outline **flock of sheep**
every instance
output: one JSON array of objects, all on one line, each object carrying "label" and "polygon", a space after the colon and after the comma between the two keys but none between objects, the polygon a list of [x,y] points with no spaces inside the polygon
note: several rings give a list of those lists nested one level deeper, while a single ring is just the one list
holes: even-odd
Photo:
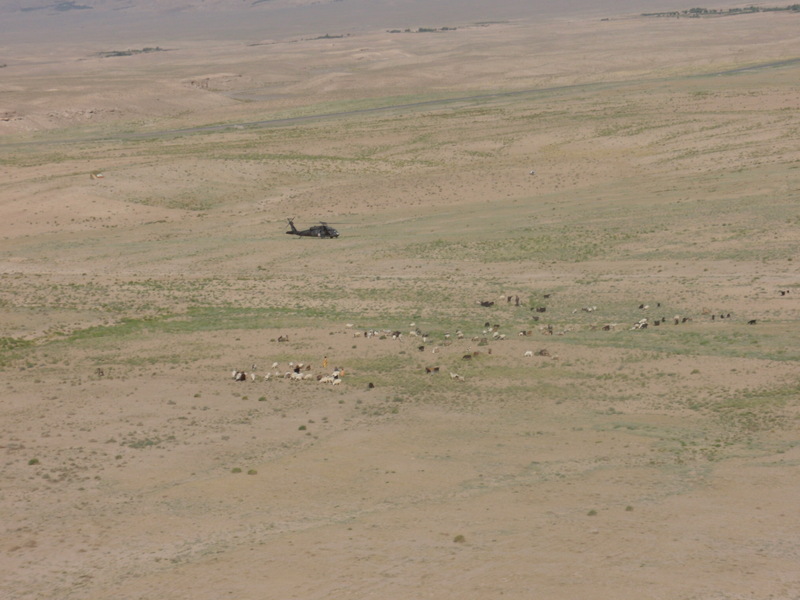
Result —
[{"label": "flock of sheep", "polygon": [[[412,338],[417,351],[438,353],[458,340],[468,340],[480,346],[487,346],[491,342],[507,340],[507,334],[500,332],[500,325],[485,321],[480,333],[468,337],[460,330],[438,334],[435,342],[433,335],[424,332],[412,322],[407,333],[394,329],[368,329],[351,332],[354,338],[393,340],[397,341]],[[330,373],[314,374],[310,364],[288,362],[288,370],[281,370],[276,361],[265,375],[258,375],[256,365],[250,371],[232,370],[232,377],[235,381],[283,379],[294,381],[310,380],[333,385],[339,385],[345,372],[336,366]],[[623,328],[631,330],[644,330],[651,326],[661,326],[670,322],[674,325],[691,323],[693,318],[675,314],[670,320],[663,316],[653,319],[643,317]],[[550,324],[541,324],[535,329],[525,329],[518,331],[518,337],[531,337],[536,330],[542,335],[564,335],[582,326],[564,326],[557,328]],[[477,304],[485,308],[491,308],[504,302],[517,308],[521,306],[519,296],[502,295],[499,302],[490,300],[478,300]],[[537,356],[558,358],[546,349],[535,350],[525,350],[522,355],[525,359]],[[702,315],[711,321],[732,319],[730,312],[718,313],[703,311]],[[529,310],[538,314],[528,316],[533,322],[539,322],[548,307],[531,305]],[[607,323],[603,325],[589,325],[590,330],[601,329],[605,331],[619,330],[619,323]],[[471,360],[483,353],[468,347],[466,353],[461,356],[463,360]],[[573,309],[573,314],[581,312],[593,313],[599,309],[596,305]],[[440,366],[425,366],[425,373],[433,375],[440,372]],[[455,381],[464,381],[464,376],[450,370],[450,378]],[[639,312],[651,310],[649,304],[638,304]],[[284,334],[277,339],[281,342],[288,342],[289,336]],[[492,355],[492,348],[487,348],[484,353]],[[790,290],[781,290],[780,295],[785,296]],[[352,331],[354,324],[347,324],[346,328]],[[322,363],[323,369],[327,368],[327,358]],[[552,294],[543,294],[544,299],[549,299]],[[757,320],[751,319],[748,324],[755,325]],[[661,304],[657,303],[653,309],[661,309]],[[369,384],[370,389],[375,386]]]},{"label": "flock of sheep", "polygon": [[257,365],[252,365],[250,372],[234,369],[231,373],[233,381],[256,381],[260,379],[264,381],[269,381],[273,379],[287,379],[293,381],[298,381],[315,380],[321,383],[326,383],[334,385],[339,385],[344,375],[344,370],[338,367],[334,368],[330,374],[313,374],[311,365],[300,362],[296,363],[292,362],[288,363],[289,370],[283,371],[279,370],[280,365],[277,361],[272,364],[272,369],[262,376],[257,374]]}]

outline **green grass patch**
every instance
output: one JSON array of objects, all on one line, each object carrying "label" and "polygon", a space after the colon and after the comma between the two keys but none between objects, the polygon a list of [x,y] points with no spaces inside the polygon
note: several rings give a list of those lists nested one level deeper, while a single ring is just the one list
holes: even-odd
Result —
[{"label": "green grass patch", "polygon": [[[633,238],[634,234],[624,232],[583,228],[553,228],[532,227],[512,230],[511,236],[498,239],[450,240],[444,239],[409,245],[396,254],[405,257],[432,260],[457,260],[473,262],[493,263],[502,262],[539,261],[583,262],[593,259],[600,259],[611,253],[616,246]],[[384,253],[378,251],[379,256]]]},{"label": "green grass patch", "polygon": [[[131,338],[147,333],[164,333],[173,334],[227,330],[256,330],[320,325],[320,321],[328,322],[332,318],[329,310],[309,308],[262,308],[203,307],[187,309],[187,313],[137,318],[125,318],[113,325],[92,327],[74,332],[67,337],[65,341],[72,342],[109,338]],[[343,320],[345,315],[334,314],[333,318]]]}]

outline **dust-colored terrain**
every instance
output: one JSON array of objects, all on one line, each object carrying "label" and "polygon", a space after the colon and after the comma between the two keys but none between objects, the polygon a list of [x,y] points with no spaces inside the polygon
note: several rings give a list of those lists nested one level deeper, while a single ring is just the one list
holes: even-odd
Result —
[{"label": "dust-colored terrain", "polygon": [[[211,39],[188,34],[152,39],[128,29],[118,42],[60,34],[59,42],[6,42],[0,76],[0,597],[11,599],[529,599],[800,599],[800,403],[800,93],[800,14],[786,11],[703,18],[661,18],[609,13],[607,21],[578,12],[537,19],[423,22],[438,31],[359,29]],[[334,221],[342,236],[334,240],[287,237],[286,216],[303,226]],[[234,369],[256,374],[256,381],[233,382]],[[308,380],[283,377],[301,362]],[[342,368],[340,384],[316,380]]]}]

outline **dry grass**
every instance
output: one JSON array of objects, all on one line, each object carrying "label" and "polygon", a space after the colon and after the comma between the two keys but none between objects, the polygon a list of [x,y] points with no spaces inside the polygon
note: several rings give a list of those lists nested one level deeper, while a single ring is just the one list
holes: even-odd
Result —
[{"label": "dry grass", "polygon": [[[158,69],[143,56],[124,57],[145,88],[135,95],[124,78],[98,79],[79,94],[58,93],[26,109],[56,66],[62,91],[107,64],[98,59],[18,70],[21,88],[8,96],[15,119],[2,122],[0,205],[0,370],[5,527],[0,535],[0,573],[12,598],[187,597],[453,597],[574,597],[791,598],[800,592],[795,574],[798,362],[798,107],[795,63],[720,76],[702,75],[797,54],[790,15],[772,13],[731,19],[554,23],[546,30],[528,22],[470,28],[424,41],[380,32],[330,42],[321,71],[288,77],[317,58],[319,39],[262,46],[190,47],[160,54]],[[231,368],[282,373],[301,361],[321,375],[323,357],[346,370],[341,386],[283,379],[232,382]],[[283,234],[285,219],[342,221],[338,240],[295,239]],[[590,34],[586,47],[552,40]],[[195,63],[214,76],[200,89]],[[86,118],[86,106],[120,109]],[[242,123],[242,128],[201,129],[213,123]],[[282,67],[268,83],[267,59]]]}]

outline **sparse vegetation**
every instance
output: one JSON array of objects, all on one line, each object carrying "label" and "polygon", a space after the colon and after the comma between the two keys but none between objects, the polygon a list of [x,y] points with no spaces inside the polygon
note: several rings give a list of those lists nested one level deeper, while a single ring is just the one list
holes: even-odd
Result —
[{"label": "sparse vegetation", "polygon": [[779,12],[783,11],[800,12],[800,4],[792,4],[794,5],[774,6],[759,6],[753,5],[742,7],[720,8],[709,8],[696,7],[679,11],[673,11],[646,13],[642,13],[643,16],[652,17],[689,17],[693,18],[717,16],[727,16],[758,13],[761,12]]}]

